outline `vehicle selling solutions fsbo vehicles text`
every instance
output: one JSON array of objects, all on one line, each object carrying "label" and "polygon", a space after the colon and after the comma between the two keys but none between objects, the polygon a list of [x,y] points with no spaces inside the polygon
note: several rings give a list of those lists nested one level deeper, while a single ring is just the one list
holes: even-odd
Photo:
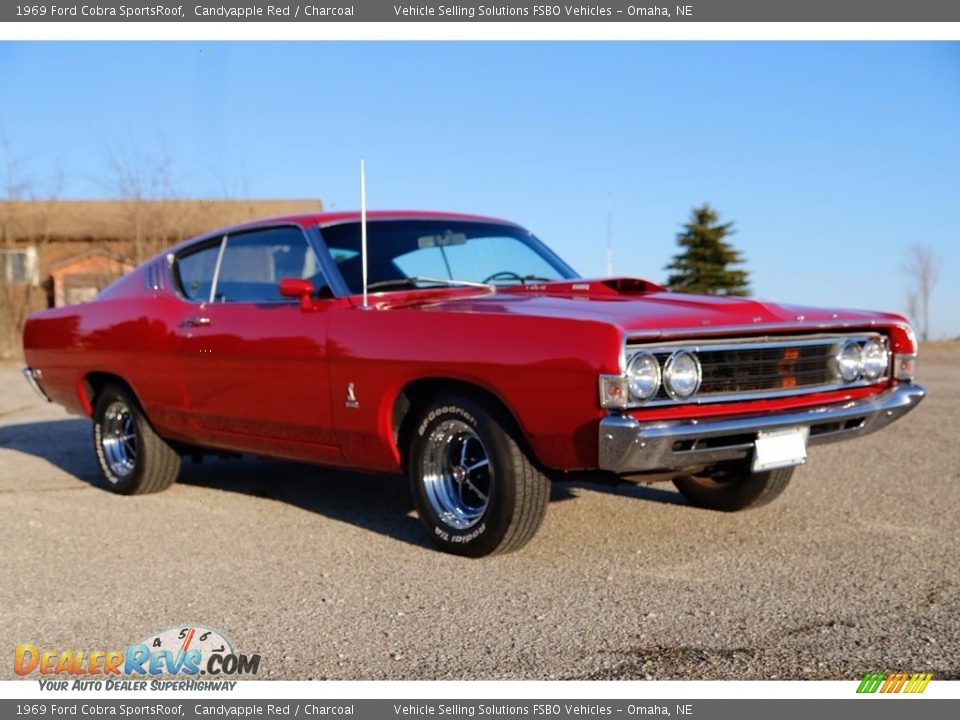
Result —
[{"label": "vehicle selling solutions fsbo vehicles text", "polygon": [[395,16],[414,19],[421,18],[449,18],[456,17],[472,19],[476,17],[557,18],[587,18],[624,16],[630,18],[651,18],[692,17],[694,13],[694,5],[676,5],[673,14],[667,6],[643,6],[629,5],[624,8],[595,4],[590,5],[578,4],[547,4],[522,7],[479,5],[421,5],[409,4],[405,5],[395,4],[393,8]]}]

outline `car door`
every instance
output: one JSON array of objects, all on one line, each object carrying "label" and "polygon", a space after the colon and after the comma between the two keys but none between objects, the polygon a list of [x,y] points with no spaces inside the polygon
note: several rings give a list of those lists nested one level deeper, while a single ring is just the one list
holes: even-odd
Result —
[{"label": "car door", "polygon": [[181,359],[188,412],[201,438],[218,447],[313,460],[336,460],[340,454],[332,432],[327,360],[327,326],[332,300],[313,302],[313,309],[303,309],[299,301],[279,295],[278,283],[283,276],[311,279],[321,295],[327,291],[320,265],[301,228],[282,226],[231,234],[190,251],[177,259],[177,271],[187,310],[179,326]]}]

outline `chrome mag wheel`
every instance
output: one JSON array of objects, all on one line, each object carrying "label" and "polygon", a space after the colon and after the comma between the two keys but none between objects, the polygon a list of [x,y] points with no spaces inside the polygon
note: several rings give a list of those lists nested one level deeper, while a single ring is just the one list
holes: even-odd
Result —
[{"label": "chrome mag wheel", "polygon": [[135,419],[129,407],[121,401],[114,401],[105,410],[101,424],[100,440],[104,458],[110,470],[116,477],[121,479],[129,477],[135,469],[139,450],[139,442]]},{"label": "chrome mag wheel", "polygon": [[422,481],[426,497],[438,518],[448,526],[457,530],[469,529],[481,519],[488,508],[494,480],[493,471],[487,450],[480,438],[470,425],[458,419],[448,419],[439,423],[425,439],[425,445],[422,457]]}]

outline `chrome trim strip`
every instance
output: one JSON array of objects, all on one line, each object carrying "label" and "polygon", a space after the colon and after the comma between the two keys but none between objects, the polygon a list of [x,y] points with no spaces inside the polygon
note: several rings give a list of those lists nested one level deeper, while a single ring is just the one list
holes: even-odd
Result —
[{"label": "chrome trim strip", "polygon": [[747,338],[742,341],[719,339],[715,341],[708,340],[698,344],[681,341],[662,343],[627,344],[627,352],[636,351],[654,352],[661,347],[667,352],[686,350],[694,352],[708,352],[734,350],[773,349],[787,347],[827,346],[843,341],[865,342],[872,339],[885,338],[881,333],[867,333],[854,335],[840,334],[819,335],[813,336],[805,335],[794,338],[764,336],[760,338]]},{"label": "chrome trim strip", "polygon": [[42,378],[42,374],[40,370],[25,366],[20,370],[33,390],[42,398],[48,402],[52,402],[51,398],[47,395],[38,381]]},{"label": "chrome trim strip", "polygon": [[727,334],[783,332],[790,332],[802,334],[824,330],[862,329],[866,327],[886,327],[892,325],[906,328],[906,323],[877,319],[864,319],[862,320],[831,320],[816,322],[800,321],[788,321],[768,323],[760,322],[754,324],[713,326],[685,327],[650,330],[625,330],[629,342],[645,342],[678,337],[701,336],[721,336]]},{"label": "chrome trim strip", "polygon": [[633,401],[628,407],[635,410],[649,408],[672,406],[697,406],[727,402],[752,401],[766,399],[773,399],[790,396],[800,396],[818,393],[842,390],[851,390],[876,385],[889,381],[889,373],[881,378],[873,381],[859,380],[848,383],[820,384],[822,385],[765,390],[747,391],[738,393],[710,394],[692,397],[686,400],[675,400],[668,398],[638,403]]},{"label": "chrome trim strip", "polygon": [[[755,438],[746,443],[743,436],[777,428],[807,427],[811,429],[809,445],[828,443],[874,432],[897,420],[917,406],[925,396],[925,388],[915,384],[901,384],[875,395],[848,402],[762,414],[719,419],[642,422],[630,416],[612,415],[600,420],[598,434],[599,468],[621,474],[654,471],[677,471],[722,461],[744,457],[752,452]],[[718,439],[730,437],[729,445],[715,443],[705,448],[695,448],[696,442],[708,439]],[[675,446],[678,441],[691,445],[688,449]]]},{"label": "chrome trim strip", "polygon": [[[493,224],[517,228],[529,233],[523,226],[511,221],[497,218],[489,218],[482,216],[463,216],[455,214],[446,215],[441,213],[438,217],[411,215],[380,215],[367,219],[371,222],[413,221],[417,222],[428,221],[436,221],[441,222],[446,221],[455,222]],[[342,218],[321,222],[314,222],[309,226],[321,229],[346,224],[360,224],[359,211],[356,218]]]}]

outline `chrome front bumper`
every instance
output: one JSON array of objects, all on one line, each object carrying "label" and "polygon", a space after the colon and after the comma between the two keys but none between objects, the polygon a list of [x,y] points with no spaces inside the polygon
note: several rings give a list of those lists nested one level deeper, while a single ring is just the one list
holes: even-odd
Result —
[{"label": "chrome front bumper", "polygon": [[918,405],[925,395],[924,387],[914,384],[901,384],[876,395],[848,402],[787,411],[727,418],[690,419],[674,421],[641,422],[631,417],[610,416],[600,421],[599,436],[599,464],[601,469],[621,474],[678,470],[751,457],[758,432],[793,427],[809,427],[809,444],[813,445],[841,440],[867,434],[880,429],[898,419]]}]

